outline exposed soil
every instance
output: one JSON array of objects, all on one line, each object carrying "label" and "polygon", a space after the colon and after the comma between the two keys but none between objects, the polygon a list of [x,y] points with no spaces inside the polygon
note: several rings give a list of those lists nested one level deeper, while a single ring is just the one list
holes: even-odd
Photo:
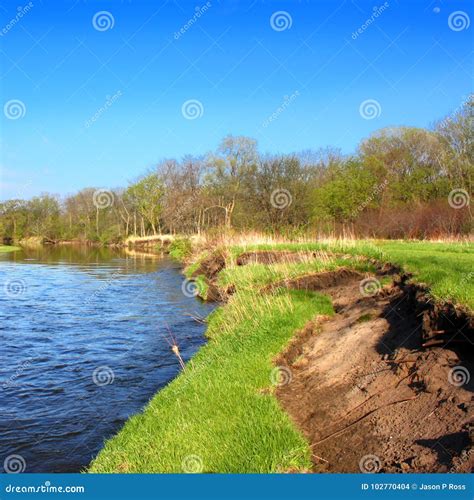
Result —
[{"label": "exposed soil", "polygon": [[215,252],[202,260],[198,268],[194,271],[193,276],[203,275],[209,280],[214,280],[222,269],[224,269],[226,264],[225,256],[219,252]]},{"label": "exposed soil", "polygon": [[407,282],[407,276],[403,276],[399,285],[403,290],[411,307],[415,310],[418,316],[422,317],[422,327],[424,343],[424,347],[449,344],[465,344],[466,347],[472,350],[474,345],[474,315],[466,308],[448,301],[444,302],[434,302],[426,286]]},{"label": "exposed soil", "polygon": [[[284,286],[324,291],[332,297],[336,313],[333,318],[319,318],[301,330],[275,364],[289,368],[292,375],[290,383],[277,388],[277,397],[310,442],[315,472],[468,472],[474,468],[474,455],[472,451],[474,371],[472,316],[464,315],[452,305],[437,306],[421,299],[424,293],[421,288],[406,284],[406,277],[396,277],[397,284],[383,287],[375,296],[364,296],[360,289],[361,275],[354,271],[340,270],[336,272],[308,276],[285,282]],[[445,326],[441,346],[423,347],[426,339],[442,322]],[[392,267],[386,266],[381,272],[395,272]]]},{"label": "exposed soil", "polygon": [[228,294],[232,292],[229,288],[229,291],[223,290],[216,285],[217,277],[220,271],[226,267],[226,260],[225,255],[218,251],[211,253],[207,258],[203,259],[198,268],[193,273],[191,277],[204,276],[208,286],[207,295],[204,299],[207,301],[212,302],[224,301]]},{"label": "exposed soil", "polygon": [[[333,317],[319,317],[299,332],[276,363],[291,370],[290,383],[277,388],[277,395],[282,405],[306,436],[311,446],[314,472],[470,472],[474,467],[473,439],[474,345],[474,319],[472,313],[449,303],[435,303],[426,287],[411,282],[398,266],[371,261],[377,269],[378,278],[389,275],[393,278],[393,284],[384,287],[372,296],[366,296],[361,290],[362,273],[347,268],[304,276],[268,285],[263,292],[280,287],[320,291],[331,295],[336,313]],[[207,300],[225,300],[233,289],[223,290],[216,285],[218,273],[226,267],[226,256],[217,251],[203,261],[193,276],[204,275],[209,286]],[[268,252],[246,252],[237,259],[238,266],[253,263],[299,262],[319,256],[310,253]]]}]

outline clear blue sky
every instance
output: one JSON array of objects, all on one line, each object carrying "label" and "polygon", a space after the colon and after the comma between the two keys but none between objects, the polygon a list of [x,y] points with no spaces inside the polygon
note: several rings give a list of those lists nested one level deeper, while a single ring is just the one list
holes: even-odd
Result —
[{"label": "clear blue sky", "polygon": [[[264,1],[210,0],[204,13],[205,1],[117,0],[32,0],[33,5],[12,25],[10,21],[28,1],[8,0],[1,5],[1,115],[0,198],[27,197],[46,191],[63,195],[87,186],[112,188],[123,185],[165,157],[181,157],[184,153],[201,154],[216,147],[221,138],[229,133],[256,137],[261,151],[288,152],[331,145],[351,153],[361,140],[378,128],[391,125],[428,126],[460,105],[473,88],[473,57],[474,11],[471,1],[389,0],[384,11],[356,37],[352,36],[384,1],[362,0]],[[191,121],[183,116],[182,104],[191,99],[202,103],[203,115]],[[380,104],[376,117],[368,121],[360,113],[360,104],[371,98]],[[200,5],[202,14],[183,35],[174,36],[192,18]],[[96,12],[107,11],[113,16],[101,24],[92,24]],[[451,29],[448,17],[457,10],[463,13],[462,19]],[[276,23],[273,30],[270,17],[280,10],[287,12]],[[277,110],[291,94],[295,94],[281,112]],[[21,100],[20,109],[7,102]],[[25,116],[11,120],[16,111]]]}]

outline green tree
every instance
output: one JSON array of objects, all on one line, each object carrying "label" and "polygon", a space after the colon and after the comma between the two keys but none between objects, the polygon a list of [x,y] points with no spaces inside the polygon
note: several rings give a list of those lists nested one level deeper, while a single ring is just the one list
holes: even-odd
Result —
[{"label": "green tree", "polygon": [[156,173],[150,173],[128,187],[125,194],[127,198],[136,209],[142,220],[143,224],[147,222],[155,236],[157,233],[157,227],[161,230],[160,217],[162,210],[162,204],[164,193],[164,188],[160,176]]},{"label": "green tree", "polygon": [[34,197],[27,203],[28,225],[29,235],[42,237],[55,238],[59,236],[59,229],[58,225],[60,212],[60,208],[58,200],[54,197],[50,195],[45,194],[40,196]]},{"label": "green tree", "polygon": [[223,139],[216,152],[208,157],[209,172],[207,178],[207,187],[214,197],[216,202],[207,209],[218,208],[224,210],[224,221],[227,228],[231,228],[234,211],[237,203],[242,193],[242,187],[247,176],[251,175],[252,171],[256,168],[256,162],[258,157],[256,140],[248,137],[229,135]]},{"label": "green tree", "polygon": [[363,210],[377,206],[385,186],[385,181],[380,181],[374,173],[359,159],[353,158],[341,164],[331,167],[328,173],[329,180],[314,191],[314,209],[313,216],[314,220],[331,219],[338,223],[353,222]]},{"label": "green tree", "polygon": [[380,130],[362,143],[359,148],[361,159],[366,165],[379,165],[379,170],[385,170],[384,175],[388,182],[385,203],[393,205],[424,202],[446,195],[446,177],[442,160],[445,148],[437,134],[427,130],[410,127],[393,127]]}]

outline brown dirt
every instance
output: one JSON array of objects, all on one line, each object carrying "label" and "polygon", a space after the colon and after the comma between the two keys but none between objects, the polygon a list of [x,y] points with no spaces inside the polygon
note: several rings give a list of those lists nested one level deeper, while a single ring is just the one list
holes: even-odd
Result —
[{"label": "brown dirt", "polygon": [[[277,397],[312,445],[314,472],[359,472],[363,470],[386,472],[470,472],[474,465],[474,455],[472,451],[473,423],[474,362],[472,345],[453,343],[453,336],[443,342],[444,347],[423,348],[424,318],[414,306],[414,290],[402,283],[398,286],[385,286],[375,297],[364,297],[359,290],[360,274],[345,270],[297,279],[285,285],[318,290],[324,283],[329,287],[324,290],[333,298],[336,315],[331,318],[321,318],[306,325],[275,364],[288,367],[292,374],[291,383],[277,388]],[[471,374],[470,381],[460,387],[449,383],[450,369],[459,365]],[[464,318],[462,335],[472,339],[472,330]]]},{"label": "brown dirt", "polygon": [[206,279],[211,281],[215,279],[221,270],[225,268],[226,262],[225,255],[219,252],[214,252],[209,256],[204,259],[200,264],[198,268],[194,272],[192,276],[196,277],[200,275],[204,275]]},{"label": "brown dirt", "polygon": [[[226,265],[226,256],[222,253],[218,251],[214,252],[202,261],[197,269],[193,272],[192,277],[196,278],[198,276],[204,276],[207,284],[208,285],[207,296],[202,298],[209,302],[217,302],[226,300],[228,292],[217,286],[216,280],[219,273]],[[230,289],[228,293],[231,293]]]},{"label": "brown dirt", "polygon": [[465,347],[472,349],[474,345],[474,316],[467,308],[448,301],[444,302],[435,302],[429,292],[429,289],[423,285],[411,283],[407,283],[409,276],[402,276],[399,286],[402,288],[407,297],[407,299],[418,316],[422,317],[422,325],[424,345],[426,347],[438,345],[453,344],[464,344]]}]

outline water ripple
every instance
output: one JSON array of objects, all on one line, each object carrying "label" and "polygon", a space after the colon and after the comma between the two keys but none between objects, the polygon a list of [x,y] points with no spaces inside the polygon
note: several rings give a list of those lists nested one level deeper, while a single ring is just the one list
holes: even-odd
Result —
[{"label": "water ripple", "polygon": [[[19,453],[27,461],[27,472],[70,472],[82,469],[99,450],[104,440],[114,434],[128,417],[140,411],[158,389],[167,384],[180,370],[167,341],[169,327],[177,340],[184,357],[188,359],[202,344],[204,327],[186,316],[187,312],[206,316],[212,307],[180,293],[182,278],[176,264],[164,258],[134,258],[106,249],[76,249],[71,247],[28,250],[2,255],[0,261],[0,413],[0,464],[8,454]],[[7,296],[2,285],[12,279],[23,281],[25,289],[21,296]]]}]

